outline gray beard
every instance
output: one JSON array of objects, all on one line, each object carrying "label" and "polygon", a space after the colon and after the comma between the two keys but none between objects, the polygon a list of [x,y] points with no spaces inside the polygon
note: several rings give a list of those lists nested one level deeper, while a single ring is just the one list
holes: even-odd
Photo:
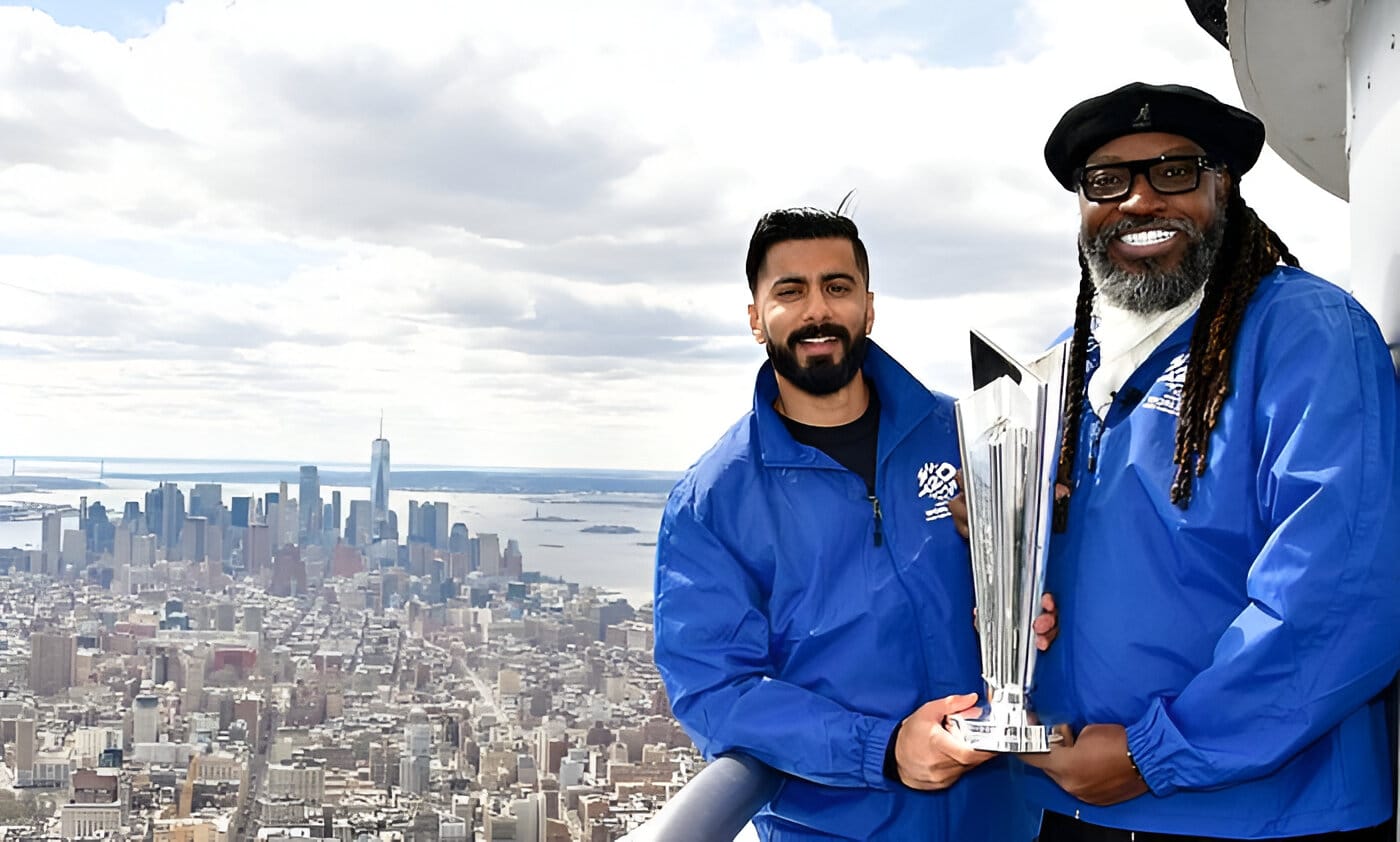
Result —
[{"label": "gray beard", "polygon": [[1091,240],[1080,234],[1080,248],[1085,257],[1095,289],[1111,304],[1130,312],[1149,314],[1169,310],[1184,303],[1205,284],[1217,258],[1224,235],[1226,221],[1223,209],[1204,232],[1188,219],[1154,220],[1160,225],[1183,232],[1189,239],[1186,252],[1174,269],[1160,267],[1154,259],[1140,261],[1143,268],[1137,272],[1122,268],[1109,257],[1108,244],[1121,233],[1141,226],[1145,220],[1124,220],[1100,232]]}]

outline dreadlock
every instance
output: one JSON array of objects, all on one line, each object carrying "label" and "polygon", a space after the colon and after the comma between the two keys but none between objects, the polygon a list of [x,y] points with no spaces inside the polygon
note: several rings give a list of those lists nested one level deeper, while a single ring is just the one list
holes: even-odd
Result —
[{"label": "dreadlock", "polygon": [[[1195,478],[1205,474],[1210,434],[1231,388],[1229,375],[1234,343],[1248,303],[1259,283],[1280,261],[1295,268],[1300,263],[1281,240],[1242,199],[1237,183],[1232,186],[1225,210],[1226,223],[1220,248],[1205,287],[1189,345],[1189,356],[1175,437],[1174,464],[1178,467],[1170,489],[1170,501],[1184,509],[1189,505]],[[1095,291],[1086,258],[1080,249],[1081,280],[1073,336],[1071,340],[1064,427],[1057,481],[1070,487],[1082,425],[1090,318]],[[1057,502],[1054,525],[1057,532],[1066,529],[1069,497]]]},{"label": "dreadlock", "polygon": [[[1086,384],[1087,352],[1093,306],[1096,293],[1086,256],[1081,247],[1078,257],[1081,273],[1081,280],[1076,306],[1074,327],[1069,351],[1068,374],[1065,391],[1064,423],[1056,482],[1072,489],[1072,475],[1083,418],[1082,407]],[[1056,532],[1063,532],[1067,524],[1069,496],[1055,501],[1053,527]]]}]

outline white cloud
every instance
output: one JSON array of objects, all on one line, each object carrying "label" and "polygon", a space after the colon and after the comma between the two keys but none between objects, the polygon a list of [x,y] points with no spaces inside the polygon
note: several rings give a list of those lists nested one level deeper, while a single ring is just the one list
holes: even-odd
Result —
[{"label": "white cloud", "polygon": [[[1021,351],[1041,345],[1071,318],[1075,204],[1046,174],[1039,152],[1049,128],[1069,104],[1133,79],[1195,83],[1237,103],[1228,54],[1196,27],[1183,3],[1125,4],[1111,0],[1029,0],[1007,19],[1001,47],[962,69],[919,52],[917,32],[871,32],[850,3],[511,3],[185,0],[145,37],[122,41],[18,8],[0,8],[0,273],[0,290],[0,451],[360,461],[382,406],[400,459],[413,462],[681,469],[746,408],[759,349],[747,341],[742,256],[754,219],[773,206],[834,203],[855,187],[880,313],[876,337],[938,389],[962,389],[967,327],[977,325]],[[1247,198],[1311,267],[1345,280],[1346,209],[1268,155],[1244,183]],[[971,12],[948,11],[946,27],[988,25]],[[897,21],[899,3],[878,10]]]}]

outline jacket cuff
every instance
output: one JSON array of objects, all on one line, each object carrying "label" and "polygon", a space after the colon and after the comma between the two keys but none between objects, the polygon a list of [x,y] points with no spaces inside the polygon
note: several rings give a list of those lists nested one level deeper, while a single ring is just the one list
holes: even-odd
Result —
[{"label": "jacket cuff", "polygon": [[1168,715],[1163,701],[1159,698],[1152,701],[1146,713],[1138,721],[1126,727],[1128,748],[1143,780],[1155,796],[1163,797],[1174,793],[1179,789],[1171,779],[1172,775],[1171,763],[1173,756],[1190,748]]},{"label": "jacket cuff", "polygon": [[870,729],[866,736],[863,751],[863,776],[868,787],[887,790],[899,785],[898,781],[893,781],[885,777],[885,760],[891,738],[901,720],[888,720],[869,718]]}]

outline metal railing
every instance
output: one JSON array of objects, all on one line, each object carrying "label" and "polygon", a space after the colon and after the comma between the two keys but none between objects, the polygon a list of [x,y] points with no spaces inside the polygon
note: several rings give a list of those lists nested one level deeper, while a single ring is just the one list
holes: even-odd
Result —
[{"label": "metal railing", "polygon": [[781,785],[783,777],[780,773],[746,755],[736,753],[719,757],[682,788],[659,812],[640,828],[624,837],[624,842],[718,842],[734,839],[756,812],[770,800]]}]

